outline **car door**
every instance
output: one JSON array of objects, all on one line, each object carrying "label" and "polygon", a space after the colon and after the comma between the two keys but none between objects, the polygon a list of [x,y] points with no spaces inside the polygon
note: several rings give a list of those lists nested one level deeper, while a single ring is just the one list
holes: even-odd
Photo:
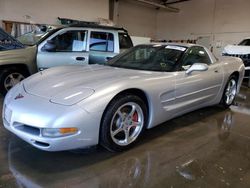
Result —
[{"label": "car door", "polygon": [[[220,64],[213,61],[211,56],[205,48],[198,46],[193,46],[188,49],[182,60],[179,70],[176,75],[176,98],[175,100],[176,112],[181,114],[181,113],[189,111],[213,102],[216,98],[221,88],[223,77],[222,68]],[[194,71],[189,74],[186,73],[186,70],[190,68],[194,63],[204,63],[208,65],[208,70],[204,71]]]},{"label": "car door", "polygon": [[118,40],[117,32],[107,31],[92,30],[90,33],[89,42],[89,64],[103,64],[107,62],[108,60],[112,58],[119,53]]},{"label": "car door", "polygon": [[38,68],[39,70],[52,67],[54,66],[67,65],[83,65],[88,63],[89,55],[87,51],[87,44],[86,44],[88,33],[86,29],[74,28],[76,29],[70,28],[65,28],[60,30],[51,36],[49,37],[38,46],[37,63]]}]

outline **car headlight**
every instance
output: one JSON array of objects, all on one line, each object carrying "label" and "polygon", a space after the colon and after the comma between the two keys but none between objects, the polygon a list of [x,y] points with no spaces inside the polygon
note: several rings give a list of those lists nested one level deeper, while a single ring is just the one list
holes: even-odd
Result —
[{"label": "car headlight", "polygon": [[43,128],[41,131],[42,136],[47,137],[53,138],[67,136],[75,134],[78,132],[78,129],[73,127],[69,128]]}]

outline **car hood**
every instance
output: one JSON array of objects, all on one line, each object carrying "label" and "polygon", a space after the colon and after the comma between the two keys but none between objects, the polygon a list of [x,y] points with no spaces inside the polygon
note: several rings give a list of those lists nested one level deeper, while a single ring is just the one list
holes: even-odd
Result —
[{"label": "car hood", "polygon": [[36,46],[32,46],[21,49],[10,50],[4,51],[0,51],[0,65],[4,65],[4,64],[8,65],[9,64],[13,64],[13,62],[18,62],[20,64],[25,64],[34,63],[36,54],[37,48]]},{"label": "car hood", "polygon": [[67,105],[72,105],[88,97],[94,93],[96,89],[106,87],[120,80],[125,80],[132,76],[148,75],[147,71],[141,71],[125,69],[117,68],[108,66],[96,65],[87,65],[85,66],[66,66],[51,68],[44,71],[38,73],[28,78],[24,82],[24,88],[27,93],[48,99],[55,103]]},{"label": "car hood", "polygon": [[239,55],[250,54],[250,46],[233,45],[232,45],[228,45],[224,48],[223,52],[224,54],[228,54],[233,55],[235,54]]}]

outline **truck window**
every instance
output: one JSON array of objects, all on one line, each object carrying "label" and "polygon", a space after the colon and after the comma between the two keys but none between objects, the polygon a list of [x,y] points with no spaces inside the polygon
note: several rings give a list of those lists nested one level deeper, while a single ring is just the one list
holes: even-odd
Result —
[{"label": "truck window", "polygon": [[133,47],[133,45],[132,41],[130,37],[127,33],[119,33],[119,43],[120,49],[125,49]]},{"label": "truck window", "polygon": [[114,37],[112,33],[104,32],[91,32],[90,42],[90,46],[89,47],[90,51],[97,51],[110,52],[114,52]]},{"label": "truck window", "polygon": [[55,51],[58,52],[78,52],[85,51],[86,49],[86,31],[80,31],[74,30],[76,31],[68,31],[64,33],[58,35],[54,37],[51,41],[53,41],[56,47]]}]

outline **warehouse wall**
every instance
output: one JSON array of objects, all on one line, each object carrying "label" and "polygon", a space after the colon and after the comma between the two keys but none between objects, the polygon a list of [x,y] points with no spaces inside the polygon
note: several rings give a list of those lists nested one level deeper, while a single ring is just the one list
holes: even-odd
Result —
[{"label": "warehouse wall", "polygon": [[138,3],[132,0],[121,0],[117,2],[120,3],[115,7],[119,10],[114,11],[116,12],[115,19],[114,19],[117,24],[126,28],[129,32],[132,35],[144,37],[149,37],[154,38],[156,33],[156,19],[157,13],[156,9],[143,5],[145,4]]},{"label": "warehouse wall", "polygon": [[57,24],[57,17],[63,17],[82,20],[91,21],[95,21],[99,18],[103,18],[108,19],[109,15],[109,0],[65,0],[56,1],[56,0],[23,0],[0,0],[0,20],[6,20],[24,22],[29,22],[45,24]]},{"label": "warehouse wall", "polygon": [[207,37],[214,48],[215,54],[220,54],[223,48],[227,44],[234,44],[238,43],[241,39],[245,37],[250,36],[250,26],[249,22],[250,14],[249,8],[250,6],[250,0],[193,0],[189,2],[184,2],[173,6],[180,8],[180,13],[171,13],[160,10],[157,15],[157,38],[170,40],[169,39],[179,40],[180,39],[196,39],[200,37]]},{"label": "warehouse wall", "polygon": [[2,22],[3,14],[2,16],[3,10],[3,2],[4,1],[0,0],[0,27],[2,27]]}]

